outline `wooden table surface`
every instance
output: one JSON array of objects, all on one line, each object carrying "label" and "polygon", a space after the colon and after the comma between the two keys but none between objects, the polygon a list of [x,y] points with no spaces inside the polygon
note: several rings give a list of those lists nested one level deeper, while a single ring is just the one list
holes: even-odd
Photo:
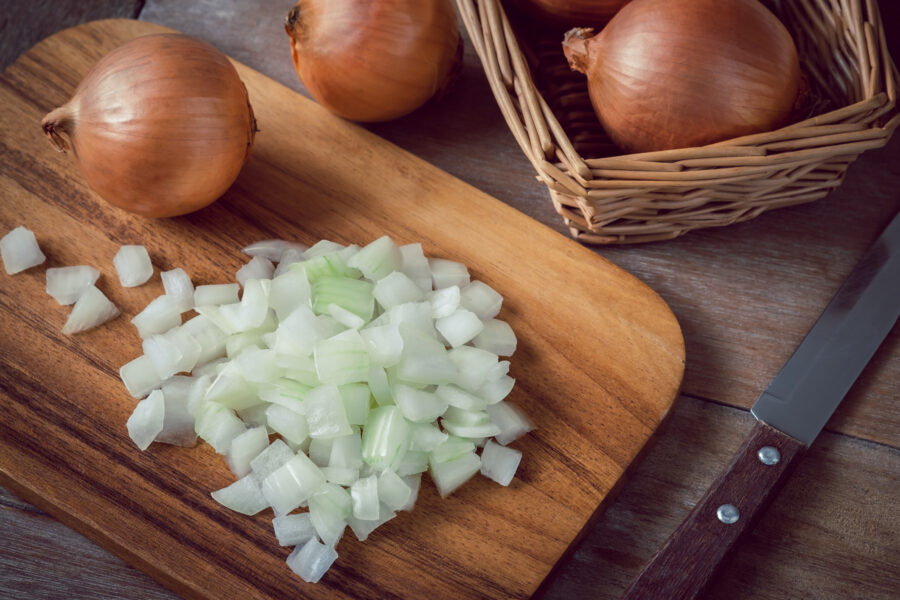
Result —
[{"label": "wooden table surface", "polygon": [[[852,166],[843,185],[828,198],[807,205],[773,211],[745,224],[694,232],[673,241],[629,247],[598,247],[594,250],[645,281],[668,302],[682,325],[687,347],[687,366],[683,388],[670,420],[614,500],[550,578],[539,596],[546,599],[617,598],[651,555],[680,522],[735,451],[754,422],[747,409],[776,374],[866,248],[900,207],[900,139],[897,135],[885,148],[866,153]],[[896,599],[900,581],[900,328],[896,326],[775,502],[717,578],[705,599]],[[294,73],[280,20],[292,3],[288,0],[85,0],[78,2],[0,0],[0,69],[41,38],[68,26],[96,18],[133,17],[160,23],[209,41],[237,60],[303,93]],[[446,98],[396,122],[369,127],[374,132],[566,235],[566,230],[503,121],[470,43],[459,82]],[[0,598],[176,598],[174,593],[0,487]],[[893,55],[900,58],[900,7],[892,0],[880,1]]]}]

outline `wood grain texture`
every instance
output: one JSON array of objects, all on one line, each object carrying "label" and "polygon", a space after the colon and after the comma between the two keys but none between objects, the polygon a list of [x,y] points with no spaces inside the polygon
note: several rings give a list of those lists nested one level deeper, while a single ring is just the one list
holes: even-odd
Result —
[{"label": "wood grain texture", "polygon": [[[900,518],[900,500],[895,492],[900,475],[900,450],[828,432],[823,432],[805,455],[777,497],[716,576],[702,600],[894,600],[900,581],[897,529]],[[610,507],[548,583],[540,600],[563,600],[586,597],[602,600],[616,600],[686,516],[725,467],[757,422],[745,411],[682,396],[651,449]]]},{"label": "wood grain texture", "polygon": [[[716,479],[683,522],[657,552],[622,596],[622,600],[654,600],[664,597],[674,600],[694,600],[705,590],[720,566],[740,540],[754,526],[758,516],[762,514],[779,491],[806,448],[802,443],[762,422],[757,422],[737,452],[733,460]],[[779,454],[779,460],[773,464],[762,463],[757,453],[763,448],[775,449]],[[725,506],[736,510],[735,515],[723,514],[725,518],[732,517],[734,521],[723,521],[718,512]]]},{"label": "wood grain texture", "polygon": [[[0,230],[22,224],[35,231],[50,260],[45,266],[2,282],[0,301],[3,316],[0,352],[0,477],[10,489],[133,563],[179,593],[192,597],[279,597],[300,592],[314,598],[524,597],[530,594],[580,532],[669,411],[683,374],[684,348],[678,324],[662,300],[640,281],[576,244],[381,139],[332,116],[291,91],[238,64],[260,126],[252,159],[227,195],[211,207],[183,218],[161,221],[138,218],[108,206],[87,189],[70,159],[54,153],[37,131],[13,125],[38,121],[45,111],[64,101],[96,58],[130,38],[162,28],[133,21],[101,21],[63,32],[41,43],[8,70],[0,82],[2,150],[9,158],[0,169]],[[421,241],[428,255],[459,259],[507,298],[503,313],[521,340],[511,368],[519,383],[513,396],[538,426],[519,446],[525,454],[518,481],[507,490],[480,479],[442,502],[429,483],[419,497],[420,520],[404,513],[364,545],[345,538],[337,565],[318,586],[305,586],[282,564],[288,550],[275,545],[267,514],[250,519],[224,511],[207,494],[231,481],[223,461],[206,446],[192,451],[162,446],[140,454],[127,438],[124,423],[134,404],[115,377],[117,367],[139,353],[138,336],[125,317],[86,334],[68,338],[58,333],[66,314],[43,294],[43,267],[65,264],[94,264],[104,273],[99,285],[128,317],[161,291],[159,280],[135,290],[117,286],[110,261],[121,243],[144,243],[159,270],[182,266],[200,283],[227,281],[244,260],[237,250],[253,240],[270,237],[364,243],[386,232],[399,242]],[[510,223],[510,235],[497,235],[492,223]],[[520,258],[534,248],[542,250],[526,262]]]},{"label": "wood grain texture", "polygon": [[[866,153],[852,165],[843,184],[831,196],[808,205],[775,210],[749,222],[713,230],[696,231],[677,240],[634,247],[599,247],[592,250],[647,282],[670,304],[685,332],[688,359],[683,386],[684,393],[748,409],[792,353],[864,251],[900,207],[900,136],[894,136],[887,147]],[[535,173],[503,121],[474,50],[463,29],[466,48],[460,80],[446,97],[396,121],[366,128],[560,232],[567,231],[552,206],[546,187],[535,179]],[[148,0],[140,18],[174,27],[208,41],[262,73],[299,92],[306,93],[295,74],[281,21],[292,2],[276,0],[197,0],[187,5],[177,0]],[[900,383],[900,328],[894,329],[826,428],[900,447],[900,413],[894,408]],[[900,46],[900,2],[881,0],[888,44],[896,60]],[[496,228],[507,230],[512,226],[505,222]]]}]

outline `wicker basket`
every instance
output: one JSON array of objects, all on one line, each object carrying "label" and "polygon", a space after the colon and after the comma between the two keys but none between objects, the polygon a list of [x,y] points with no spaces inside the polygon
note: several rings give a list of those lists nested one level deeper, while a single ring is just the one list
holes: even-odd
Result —
[{"label": "wicker basket", "polygon": [[693,229],[726,225],[754,218],[769,209],[809,202],[823,197],[840,184],[848,167],[862,152],[885,145],[900,121],[900,112],[896,106],[898,74],[889,54],[876,0],[788,0],[768,4],[785,23],[794,38],[809,87],[806,113],[784,128],[700,147],[623,155],[610,143],[592,110],[585,77],[570,70],[561,49],[561,34],[530,31],[517,22],[515,28],[498,0],[457,0],[462,19],[483,65],[493,93],[513,135],[536,170],[538,179],[549,187],[552,202],[569,227],[573,237],[586,243],[632,243],[672,239]]}]

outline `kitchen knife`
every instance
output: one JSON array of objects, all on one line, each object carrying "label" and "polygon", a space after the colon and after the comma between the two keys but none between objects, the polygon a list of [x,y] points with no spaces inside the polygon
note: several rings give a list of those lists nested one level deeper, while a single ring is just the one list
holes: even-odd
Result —
[{"label": "kitchen knife", "polygon": [[802,452],[811,445],[858,376],[896,322],[900,313],[900,216],[899,212],[857,265],[789,360],[750,409],[757,422],[729,466],[714,482],[686,519],[665,543],[622,596],[622,600],[690,600],[700,594],[737,541],[774,496]]}]

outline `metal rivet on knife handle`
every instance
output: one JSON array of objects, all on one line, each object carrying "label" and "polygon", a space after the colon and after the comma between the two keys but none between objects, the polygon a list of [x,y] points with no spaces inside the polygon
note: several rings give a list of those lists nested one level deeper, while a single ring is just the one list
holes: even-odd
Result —
[{"label": "metal rivet on knife handle", "polygon": [[781,456],[779,450],[772,446],[764,446],[756,453],[760,461],[764,464],[770,466],[776,465],[780,462]]},{"label": "metal rivet on knife handle", "polygon": [[734,524],[739,520],[740,516],[738,508],[732,504],[724,504],[719,506],[716,513],[718,519],[725,524]]}]

